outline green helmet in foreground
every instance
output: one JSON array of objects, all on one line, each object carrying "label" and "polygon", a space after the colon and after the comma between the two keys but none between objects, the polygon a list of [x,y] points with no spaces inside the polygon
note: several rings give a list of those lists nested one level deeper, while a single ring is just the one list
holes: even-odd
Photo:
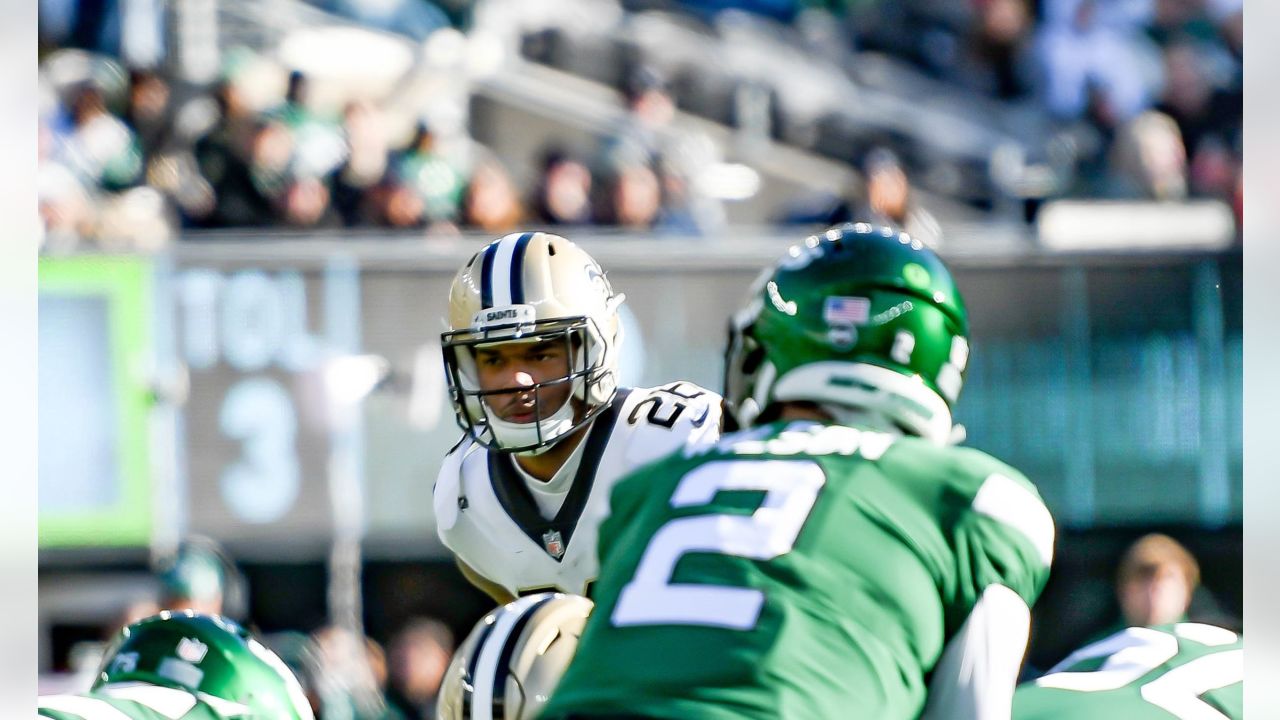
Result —
[{"label": "green helmet in foreground", "polygon": [[858,223],[833,228],[788,249],[786,255],[754,283],[747,306],[732,320],[726,358],[725,397],[734,418],[742,428],[771,419],[770,406],[780,401],[809,401],[819,404],[839,420],[887,423],[941,445],[950,441],[953,425],[951,411],[961,390],[969,353],[967,313],[951,274],[936,254],[921,242],[893,229]]},{"label": "green helmet in foreground", "polygon": [[313,714],[298,682],[282,661],[235,622],[218,616],[166,611],[125,627],[107,652],[93,689],[124,682],[139,682],[185,690],[196,695],[224,716],[257,720],[313,720]]}]

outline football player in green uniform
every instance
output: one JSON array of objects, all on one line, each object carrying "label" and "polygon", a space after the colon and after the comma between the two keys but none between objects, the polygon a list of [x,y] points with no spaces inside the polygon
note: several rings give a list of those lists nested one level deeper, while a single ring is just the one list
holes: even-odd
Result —
[{"label": "football player in green uniform", "polygon": [[1053,520],[1031,483],[1017,470],[979,451],[953,446],[952,408],[959,394],[969,354],[967,314],[950,272],[933,252],[904,233],[859,223],[835,228],[795,246],[755,284],[749,304],[732,322],[726,366],[726,401],[741,430],[713,444],[691,445],[618,483],[598,539],[602,570],[593,595],[596,604],[575,657],[541,718],[696,718],[703,720],[1006,718],[1028,637],[1029,610],[1047,579],[1054,541]]},{"label": "football player in green uniform", "polygon": [[1020,686],[1014,696],[1013,720],[1098,720],[1109,717],[1127,720],[1241,720],[1243,716],[1243,639],[1228,629],[1197,623],[1179,623],[1148,627],[1131,627],[1076,651],[1036,681]]},{"label": "football player in green uniform", "polygon": [[38,703],[38,716],[63,720],[313,720],[313,713],[296,678],[279,658],[233,621],[218,616],[166,611],[126,627],[106,653],[102,668],[88,694],[42,696]]}]

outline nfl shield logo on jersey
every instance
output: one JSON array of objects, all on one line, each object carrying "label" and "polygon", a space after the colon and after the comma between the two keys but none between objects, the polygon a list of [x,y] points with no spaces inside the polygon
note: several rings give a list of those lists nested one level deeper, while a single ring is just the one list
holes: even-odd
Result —
[{"label": "nfl shield logo on jersey", "polygon": [[561,533],[557,530],[551,530],[544,533],[542,536],[544,547],[548,554],[557,560],[561,558],[564,553],[565,549]]}]

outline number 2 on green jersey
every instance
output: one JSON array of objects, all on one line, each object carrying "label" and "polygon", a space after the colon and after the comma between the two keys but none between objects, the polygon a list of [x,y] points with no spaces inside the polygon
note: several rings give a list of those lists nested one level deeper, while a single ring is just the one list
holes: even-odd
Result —
[{"label": "number 2 on green jersey", "polygon": [[764,602],[764,592],[750,588],[671,582],[678,559],[690,552],[711,553],[767,561],[789,552],[812,509],[826,477],[820,466],[812,461],[792,460],[745,461],[731,460],[700,465],[681,479],[670,500],[672,508],[685,508],[710,504],[719,491],[763,491],[765,495],[759,507],[750,515],[716,513],[670,519],[651,537],[632,579],[622,588],[611,619],[615,626],[666,624],[671,625],[701,625],[748,631],[755,626]]}]

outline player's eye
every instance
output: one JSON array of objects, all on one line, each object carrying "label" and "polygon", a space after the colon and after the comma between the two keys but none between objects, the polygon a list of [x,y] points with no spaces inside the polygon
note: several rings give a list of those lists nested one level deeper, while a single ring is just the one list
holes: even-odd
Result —
[{"label": "player's eye", "polygon": [[563,351],[557,347],[547,346],[549,347],[538,348],[531,351],[528,357],[531,361],[540,362],[547,362],[562,357]]}]

